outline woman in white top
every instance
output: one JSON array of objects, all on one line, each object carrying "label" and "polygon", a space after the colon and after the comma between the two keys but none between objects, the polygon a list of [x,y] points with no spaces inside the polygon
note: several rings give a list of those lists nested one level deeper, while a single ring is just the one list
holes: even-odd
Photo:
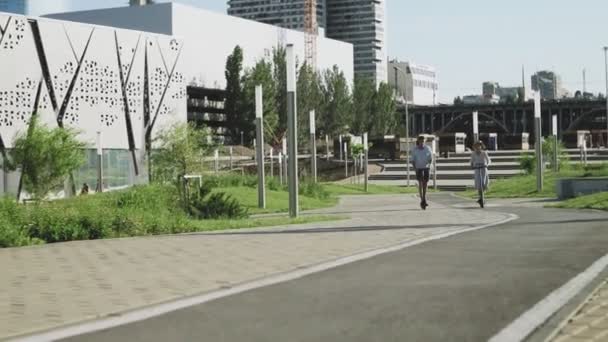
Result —
[{"label": "woman in white top", "polygon": [[478,190],[480,198],[479,198],[478,202],[483,209],[484,206],[484,191],[488,189],[489,179],[488,167],[491,163],[491,161],[483,143],[484,142],[479,141],[474,143],[473,147],[473,151],[471,155],[470,164],[474,171],[475,188]]}]

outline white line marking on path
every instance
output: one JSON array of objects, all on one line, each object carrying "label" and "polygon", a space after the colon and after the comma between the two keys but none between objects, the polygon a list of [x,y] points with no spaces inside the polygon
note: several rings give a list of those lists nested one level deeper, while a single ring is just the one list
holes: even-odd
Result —
[{"label": "white line marking on path", "polygon": [[489,342],[509,342],[522,341],[543,324],[594,280],[608,265],[608,254],[593,263],[590,267],[547,296],[490,339]]},{"label": "white line marking on path", "polygon": [[516,214],[506,214],[507,218],[493,223],[445,233],[413,241],[406,242],[389,247],[382,248],[360,253],[319,264],[314,265],[238,285],[230,288],[217,290],[212,292],[131,311],[118,316],[103,318],[99,320],[77,324],[19,338],[14,338],[8,341],[32,342],[53,341],[91,333],[157,317],[165,314],[229,296],[260,288],[293,280],[348,264],[367,259],[383,254],[394,252],[413,246],[432,241],[441,239],[460,234],[496,226],[518,219]]}]

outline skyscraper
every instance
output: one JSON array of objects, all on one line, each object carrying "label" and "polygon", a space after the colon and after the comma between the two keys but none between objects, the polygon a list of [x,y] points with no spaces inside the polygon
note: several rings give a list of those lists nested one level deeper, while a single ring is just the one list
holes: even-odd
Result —
[{"label": "skyscraper", "polygon": [[0,12],[7,12],[19,14],[26,14],[28,13],[27,8],[27,0],[0,0]]},{"label": "skyscraper", "polygon": [[563,98],[569,94],[562,86],[562,82],[561,77],[554,72],[544,70],[546,71],[540,71],[535,74],[531,77],[532,89],[536,91],[540,91],[542,99],[550,99],[550,100]]},{"label": "skyscraper", "polygon": [[[230,15],[290,29],[300,30],[304,30],[304,24],[305,0],[274,0],[268,1],[246,0],[228,0],[228,14]],[[325,0],[317,0],[317,20],[322,33],[325,26]]]},{"label": "skyscraper", "polygon": [[327,7],[326,32],[327,37],[351,43],[354,47],[354,67],[356,76],[375,79],[377,83],[387,81],[386,31],[385,8],[385,0],[326,0]]},{"label": "skyscraper", "polygon": [[[354,67],[356,76],[370,78],[378,82],[387,82],[387,67],[385,25],[385,0],[318,0],[317,7],[317,18],[320,28],[320,35],[324,29],[326,37],[351,43],[354,47]],[[303,30],[304,26],[304,0],[273,0],[269,1],[249,0],[228,0],[228,14],[290,29]]]}]

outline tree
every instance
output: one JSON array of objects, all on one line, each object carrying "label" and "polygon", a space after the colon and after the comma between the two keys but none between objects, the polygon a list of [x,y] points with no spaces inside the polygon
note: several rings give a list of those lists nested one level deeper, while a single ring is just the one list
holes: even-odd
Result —
[{"label": "tree", "polygon": [[455,98],[453,102],[455,106],[456,105],[460,105],[464,104],[464,102],[460,96],[459,96]]},{"label": "tree", "polygon": [[13,171],[20,169],[22,173],[22,184],[24,189],[33,197],[37,199],[44,199],[52,190],[62,186],[67,177],[83,165],[85,161],[84,150],[87,146],[77,140],[77,131],[67,128],[50,128],[39,122],[38,117],[33,115],[27,132],[22,133],[15,138],[14,147],[10,152],[10,159],[2,165],[6,171]]},{"label": "tree", "polygon": [[297,98],[298,124],[299,140],[308,141],[309,131],[309,114],[311,110],[315,110],[317,116],[320,116],[323,110],[321,107],[323,95],[321,89],[321,84],[322,82],[318,74],[314,71],[305,62],[299,70],[297,82]]},{"label": "tree", "polygon": [[264,125],[265,141],[270,142],[276,142],[281,139],[276,136],[277,129],[279,122],[279,115],[277,111],[277,91],[273,76],[273,66],[271,62],[266,60],[259,60],[253,68],[246,70],[243,79],[243,97],[242,110],[243,116],[247,122],[244,130],[244,134],[246,141],[252,141],[255,137],[255,87],[260,84],[263,89],[263,102],[264,112],[263,110]]},{"label": "tree", "polygon": [[397,127],[399,121],[397,116],[395,99],[394,98],[394,89],[386,83],[382,82],[379,86],[374,98],[373,105],[373,109],[374,117],[372,123],[372,128],[371,130],[372,134],[382,136],[394,133]]},{"label": "tree", "polygon": [[226,83],[226,93],[225,108],[227,132],[231,142],[236,143],[240,138],[240,132],[243,128],[243,124],[239,109],[239,101],[241,100],[242,92],[241,78],[243,57],[243,50],[237,45],[227,59],[225,71]]},{"label": "tree", "polygon": [[350,127],[353,134],[360,135],[365,132],[369,132],[374,120],[373,115],[374,99],[376,92],[374,81],[368,78],[356,78],[354,83],[353,96],[352,120],[350,124]]},{"label": "tree", "polygon": [[158,182],[172,182],[185,175],[189,174],[200,173],[202,170],[202,158],[211,152],[212,147],[207,140],[207,134],[204,128],[198,128],[193,124],[180,123],[163,130],[159,133],[155,139],[155,146],[157,147],[152,154],[152,173],[153,181]]},{"label": "tree", "polygon": [[348,124],[350,120],[351,106],[351,99],[346,79],[343,72],[335,65],[333,68],[325,71],[324,76],[324,84],[322,88],[323,98],[323,105],[324,109],[320,118],[319,133],[334,136],[348,131]]},{"label": "tree", "polygon": [[276,95],[276,110],[278,114],[278,122],[276,136],[279,141],[284,135],[287,129],[287,92],[286,88],[287,84],[286,57],[286,49],[280,45],[273,49],[273,77],[277,92]]}]

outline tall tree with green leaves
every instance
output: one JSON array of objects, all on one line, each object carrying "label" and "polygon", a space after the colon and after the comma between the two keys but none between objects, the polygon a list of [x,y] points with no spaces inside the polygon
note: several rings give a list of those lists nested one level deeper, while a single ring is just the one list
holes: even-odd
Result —
[{"label": "tall tree with green leaves", "polygon": [[382,136],[390,134],[396,134],[397,127],[400,120],[398,120],[394,95],[394,89],[386,83],[382,82],[379,86],[377,91],[373,100],[373,114],[374,118],[372,121],[371,133],[374,135]]},{"label": "tall tree with green leaves", "polygon": [[298,121],[298,126],[299,138],[307,141],[310,133],[309,118],[309,114],[311,110],[315,110],[317,118],[321,116],[324,109],[321,107],[323,94],[321,89],[322,81],[318,73],[313,71],[307,64],[303,64],[298,73],[297,84],[297,99]]},{"label": "tall tree with green leaves", "polygon": [[348,84],[343,72],[336,66],[325,71],[324,76],[324,84],[322,88],[323,98],[323,111],[318,120],[320,124],[318,128],[319,134],[326,134],[334,137],[339,134],[345,133],[349,129],[348,125],[350,121],[352,103]]},{"label": "tall tree with green leaves", "polygon": [[242,112],[247,121],[247,123],[244,135],[247,142],[252,142],[255,137],[255,87],[260,84],[263,89],[263,110],[265,141],[267,143],[275,143],[280,139],[277,135],[277,129],[279,122],[279,115],[277,111],[277,90],[273,75],[273,66],[271,62],[266,60],[259,60],[253,68],[246,70],[243,79],[243,95]]},{"label": "tall tree with green leaves", "polygon": [[226,83],[226,94],[225,106],[227,134],[232,144],[240,143],[240,133],[245,123],[240,112],[239,101],[241,101],[242,93],[242,86],[241,81],[243,66],[243,50],[237,45],[227,59],[225,71]]},{"label": "tall tree with green leaves", "polygon": [[49,128],[40,122],[37,116],[33,116],[27,131],[22,133],[16,137],[13,148],[10,152],[10,158],[3,164],[4,170],[11,171],[21,169],[23,188],[33,197],[40,200],[44,199],[54,189],[61,187],[70,175],[84,164],[85,160],[84,150],[87,146],[77,139],[77,132],[68,128]]},{"label": "tall tree with green leaves", "polygon": [[353,114],[351,120],[350,127],[353,134],[360,135],[366,132],[369,132],[373,124],[374,118],[373,112],[374,106],[374,99],[376,95],[376,87],[373,81],[367,78],[356,78],[354,83],[353,96]]},{"label": "tall tree with green leaves", "polygon": [[209,155],[213,146],[208,143],[206,130],[193,124],[180,123],[182,124],[175,124],[168,128],[164,129],[158,133],[155,139],[155,150],[151,153],[152,171],[152,180],[159,183],[172,182],[176,181],[178,178],[188,174],[199,174],[202,172],[203,158]]},{"label": "tall tree with green leaves", "polygon": [[287,94],[286,87],[287,81],[286,58],[286,50],[284,46],[278,44],[273,50],[273,77],[276,88],[276,110],[278,114],[278,121],[276,133],[279,140],[285,133],[287,129]]}]

